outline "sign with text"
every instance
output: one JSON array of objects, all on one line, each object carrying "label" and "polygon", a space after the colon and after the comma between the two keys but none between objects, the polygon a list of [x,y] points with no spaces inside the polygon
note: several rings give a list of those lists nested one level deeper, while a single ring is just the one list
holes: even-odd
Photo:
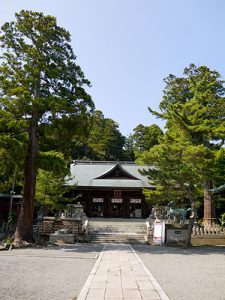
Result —
[{"label": "sign with text", "polygon": [[93,203],[103,203],[104,202],[104,198],[93,198]]},{"label": "sign with text", "polygon": [[122,203],[123,201],[123,199],[119,198],[112,198],[111,201],[113,203]]},{"label": "sign with text", "polygon": [[140,199],[130,199],[130,203],[137,204],[141,204],[142,200]]},{"label": "sign with text", "polygon": [[163,222],[156,222],[154,223],[153,232],[153,244],[156,245],[162,245],[164,243],[165,237],[165,223]]}]

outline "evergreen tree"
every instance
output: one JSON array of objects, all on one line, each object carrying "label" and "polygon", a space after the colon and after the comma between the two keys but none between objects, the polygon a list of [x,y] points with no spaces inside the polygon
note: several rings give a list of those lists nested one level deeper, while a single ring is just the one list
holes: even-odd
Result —
[{"label": "evergreen tree", "polygon": [[[206,221],[211,223],[212,209],[212,199],[208,190],[212,187],[213,180],[217,178],[216,157],[216,153],[224,145],[225,129],[225,98],[224,100],[225,90],[220,75],[217,71],[212,71],[205,66],[197,67],[193,64],[184,70],[184,77],[177,77],[171,74],[165,79],[166,85],[163,98],[160,104],[160,112],[156,112],[150,109],[153,114],[167,121],[166,126],[169,132],[176,132],[175,145],[179,150],[179,135],[187,144],[186,148],[188,151],[188,155],[186,161],[187,166],[189,161],[195,161],[196,155],[195,151],[202,151],[199,172],[202,178],[202,186],[204,183],[204,202],[205,212],[204,216]],[[193,177],[198,178],[198,172],[193,172]]]},{"label": "evergreen tree", "polygon": [[169,129],[161,140],[160,144],[155,146],[148,151],[143,152],[138,161],[140,164],[149,165],[153,165],[154,169],[145,170],[143,174],[147,175],[151,183],[156,186],[156,190],[143,190],[147,200],[148,200],[155,206],[166,206],[171,201],[182,208],[192,208],[192,217],[189,226],[189,234],[186,243],[186,247],[190,247],[192,228],[197,216],[197,207],[199,204],[199,199],[203,196],[204,180],[204,170],[208,168],[210,161],[207,157],[209,155],[207,148],[201,145],[193,146],[188,139],[180,134],[180,132],[173,129],[171,133]]},{"label": "evergreen tree", "polygon": [[[85,78],[81,69],[76,63],[76,58],[70,45],[70,34],[64,29],[58,26],[55,17],[45,16],[41,13],[22,10],[21,12],[16,14],[16,21],[4,24],[1,29],[0,42],[2,50],[0,69],[0,114],[7,127],[7,131],[11,134],[20,132],[24,136],[24,151],[22,155],[24,159],[24,182],[23,201],[17,225],[15,236],[15,243],[32,240],[32,232],[33,210],[38,163],[37,159],[39,151],[40,141],[44,135],[43,131],[46,123],[60,135],[60,144],[66,143],[67,138],[81,137],[86,130],[92,110],[94,106],[90,96],[85,92],[84,87],[90,84]],[[1,132],[1,140],[5,140],[5,132]],[[51,135],[47,134],[45,138]]]},{"label": "evergreen tree", "polygon": [[124,149],[123,148],[124,152],[124,159],[127,161],[135,161],[134,144],[134,139],[132,134],[129,134],[126,138],[125,140]]},{"label": "evergreen tree", "polygon": [[46,210],[52,210],[56,209],[61,210],[65,208],[65,203],[72,200],[65,197],[66,193],[72,188],[66,185],[66,178],[70,177],[68,165],[62,153],[60,153],[53,151],[48,152],[41,152],[38,157],[39,163],[39,168],[37,173],[37,177],[35,199],[35,203],[37,207],[42,208]]},{"label": "evergreen tree", "polygon": [[155,124],[153,124],[149,126],[145,126],[141,124],[139,124],[133,131],[133,138],[134,144],[133,148],[135,153],[136,158],[138,158],[144,151],[148,151],[149,150],[155,145],[159,144],[160,140],[160,139],[163,135],[163,133],[161,129]]},{"label": "evergreen tree", "polygon": [[92,119],[92,126],[88,138],[83,141],[75,146],[73,159],[82,158],[80,159],[103,160],[124,160],[124,152],[123,147],[125,142],[125,138],[120,132],[118,128],[118,124],[113,120],[109,118],[105,118],[103,114],[100,110],[96,110],[93,114]]}]

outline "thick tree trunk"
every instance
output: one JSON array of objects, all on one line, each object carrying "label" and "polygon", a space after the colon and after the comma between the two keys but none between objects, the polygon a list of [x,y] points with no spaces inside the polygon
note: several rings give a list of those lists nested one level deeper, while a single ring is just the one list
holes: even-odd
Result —
[{"label": "thick tree trunk", "polygon": [[210,180],[206,180],[205,184],[204,195],[204,214],[203,221],[204,225],[209,226],[211,226],[214,222],[215,220],[213,210],[213,203],[212,194],[211,194],[207,191],[212,188],[212,181]]},{"label": "thick tree trunk", "polygon": [[37,156],[38,138],[37,132],[38,126],[38,109],[33,112],[31,123],[29,130],[29,141],[28,145],[26,158],[25,162],[24,177],[24,189],[23,200],[19,216],[15,233],[14,244],[22,244],[24,241],[29,242],[33,242],[33,232],[32,228],[33,220],[33,206],[35,194],[36,180],[36,170],[37,172],[36,161]]}]

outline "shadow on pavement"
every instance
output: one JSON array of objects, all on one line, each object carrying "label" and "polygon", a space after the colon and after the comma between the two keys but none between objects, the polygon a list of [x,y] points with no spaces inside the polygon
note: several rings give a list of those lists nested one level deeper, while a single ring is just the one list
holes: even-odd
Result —
[{"label": "shadow on pavement", "polygon": [[68,252],[79,253],[88,253],[97,252],[101,252],[104,246],[103,244],[95,244],[87,243],[83,243],[81,244],[69,244],[71,245],[64,244],[56,246],[43,248],[43,250],[56,250]]},{"label": "shadow on pavement", "polygon": [[141,254],[147,253],[152,254],[169,254],[174,255],[172,254],[193,255],[208,255],[216,253],[219,254],[225,254],[225,246],[195,246],[191,248],[187,249],[185,249],[181,247],[173,247],[163,246],[143,245],[132,245],[135,251],[136,251]]}]

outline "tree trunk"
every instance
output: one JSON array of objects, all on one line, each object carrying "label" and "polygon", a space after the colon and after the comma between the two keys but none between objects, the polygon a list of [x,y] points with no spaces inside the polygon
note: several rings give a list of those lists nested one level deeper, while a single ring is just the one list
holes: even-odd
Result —
[{"label": "tree trunk", "polygon": [[191,205],[192,213],[190,217],[190,220],[188,226],[188,231],[186,240],[184,246],[184,248],[190,248],[191,246],[191,237],[194,224],[196,221],[197,215],[197,211],[194,199],[194,187],[190,185],[189,186],[189,198]]},{"label": "tree trunk", "polygon": [[33,222],[33,206],[35,194],[36,180],[36,173],[37,169],[36,164],[38,141],[37,129],[38,131],[38,110],[34,110],[32,116],[31,124],[29,130],[29,139],[26,158],[25,162],[24,175],[24,187],[23,200],[19,216],[15,233],[15,237],[14,242],[16,244],[22,244],[24,241],[29,242],[33,242],[33,232],[32,228]]},{"label": "tree trunk", "polygon": [[211,226],[215,220],[213,212],[213,203],[212,194],[211,194],[207,191],[212,188],[212,181],[210,180],[206,180],[205,184],[204,195],[204,216],[203,221],[204,225],[209,226]]},{"label": "tree trunk", "polygon": [[189,224],[188,225],[188,229],[187,238],[185,242],[184,246],[185,250],[186,248],[190,248],[192,246],[191,243],[191,237],[194,224],[196,222],[197,214],[197,210],[194,204],[192,206],[192,214],[190,218]]}]

